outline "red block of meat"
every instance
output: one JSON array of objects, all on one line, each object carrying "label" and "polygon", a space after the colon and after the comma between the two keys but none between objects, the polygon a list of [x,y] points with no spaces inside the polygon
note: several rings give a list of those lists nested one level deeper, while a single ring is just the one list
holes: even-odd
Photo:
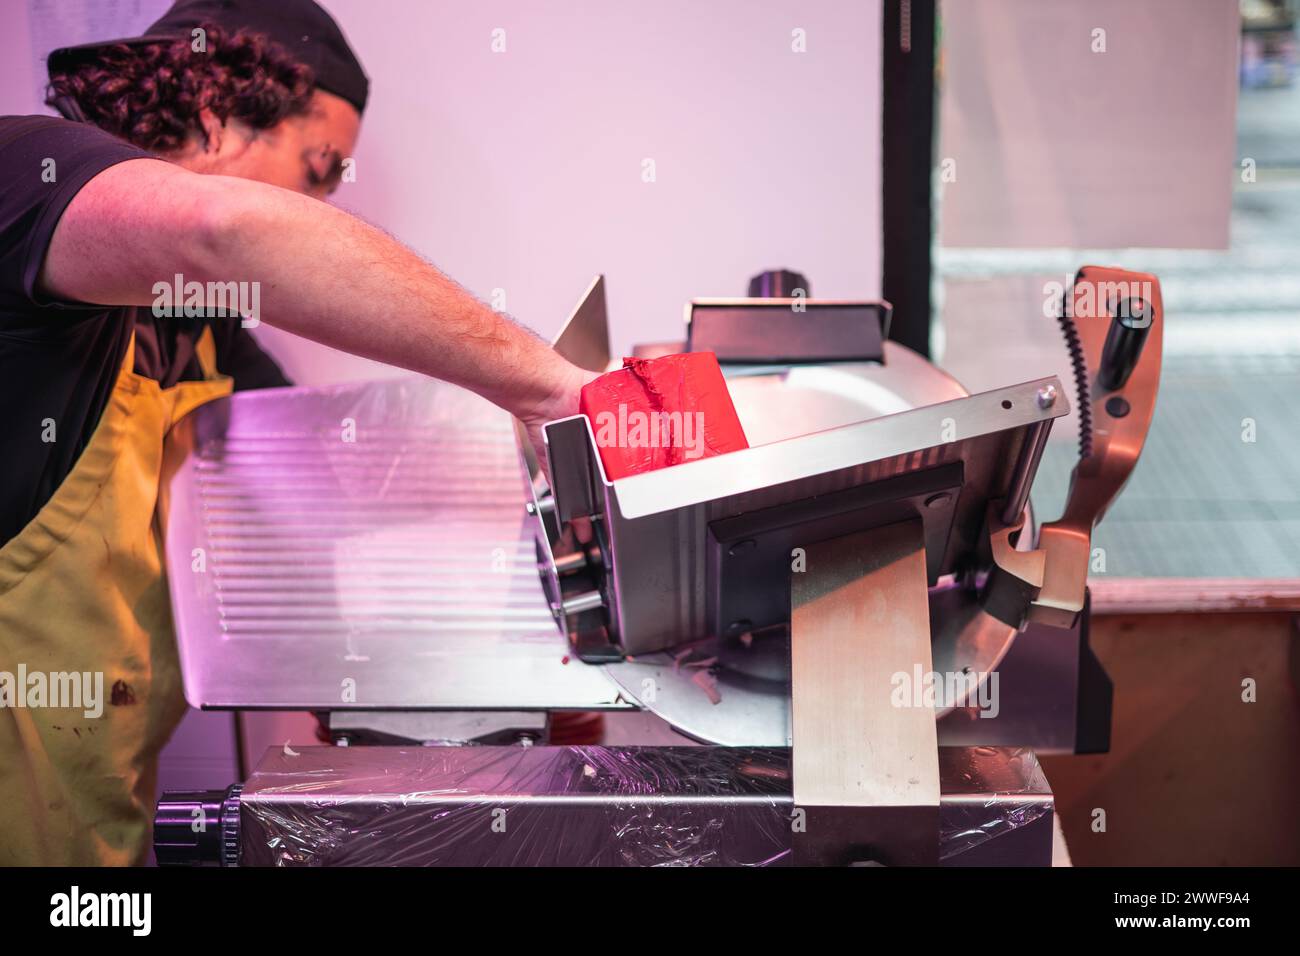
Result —
[{"label": "red block of meat", "polygon": [[653,359],[624,358],[624,368],[601,376],[582,388],[579,411],[590,419],[607,477],[613,480],[749,447],[714,352],[697,352],[671,355]]}]

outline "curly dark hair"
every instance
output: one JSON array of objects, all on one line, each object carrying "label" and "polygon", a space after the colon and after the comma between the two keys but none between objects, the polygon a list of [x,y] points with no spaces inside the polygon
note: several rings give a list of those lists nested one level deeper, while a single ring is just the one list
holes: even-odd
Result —
[{"label": "curly dark hair", "polygon": [[204,135],[198,113],[206,107],[224,123],[233,117],[257,129],[268,129],[290,116],[307,112],[314,81],[311,69],[264,36],[243,31],[227,34],[218,26],[206,24],[205,51],[194,51],[190,38],[132,46],[110,45],[51,77],[46,102],[53,107],[65,96],[77,104],[86,119],[103,129],[145,149],[163,153],[182,148],[193,134]]}]

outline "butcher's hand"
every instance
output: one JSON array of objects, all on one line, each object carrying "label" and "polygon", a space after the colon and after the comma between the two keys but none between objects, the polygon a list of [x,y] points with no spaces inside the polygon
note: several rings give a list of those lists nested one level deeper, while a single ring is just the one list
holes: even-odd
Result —
[{"label": "butcher's hand", "polygon": [[598,373],[587,371],[560,359],[556,363],[554,374],[555,384],[552,393],[536,404],[528,403],[514,412],[525,426],[528,438],[536,455],[538,463],[549,481],[549,468],[542,428],[546,423],[578,414],[581,387],[596,377]]}]

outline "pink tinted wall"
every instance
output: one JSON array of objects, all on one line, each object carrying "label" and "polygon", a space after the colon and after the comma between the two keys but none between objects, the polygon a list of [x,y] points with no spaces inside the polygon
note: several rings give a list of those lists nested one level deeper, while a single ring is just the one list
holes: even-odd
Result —
[{"label": "pink tinted wall", "polygon": [[[364,60],[373,85],[356,159],[356,181],[341,186],[336,201],[405,241],[485,300],[503,290],[506,310],[548,337],[555,332],[595,272],[607,274],[614,349],[681,334],[682,304],[692,296],[743,294],[748,276],[764,268],[791,267],[805,271],[817,296],[880,295],[880,2],[606,2],[422,2],[418,0],[324,0]],[[300,383],[316,383],[403,373],[321,348],[263,326],[258,333]],[[653,160],[655,182],[644,182],[645,160]],[[793,51],[801,29],[807,52]]]}]

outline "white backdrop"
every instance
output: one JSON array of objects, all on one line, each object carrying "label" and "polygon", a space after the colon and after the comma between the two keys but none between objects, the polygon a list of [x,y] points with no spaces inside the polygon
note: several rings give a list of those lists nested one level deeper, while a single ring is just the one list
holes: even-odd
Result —
[{"label": "white backdrop", "polygon": [[[357,182],[341,187],[336,201],[395,234],[484,299],[504,289],[506,310],[549,337],[597,271],[607,274],[614,348],[680,335],[683,303],[694,295],[743,295],[748,277],[761,269],[787,266],[803,270],[819,295],[880,295],[880,3],[837,0],[822,3],[660,0],[656,2],[442,3],[329,0],[330,8],[358,50],[373,81],[357,157]],[[300,382],[373,375],[377,369],[347,356],[333,355],[270,330],[265,337]],[[807,53],[792,53],[792,30],[806,30]],[[497,28],[504,29],[505,53],[491,52]],[[655,183],[642,181],[646,159],[654,161]]]},{"label": "white backdrop", "polygon": [[[817,295],[877,297],[880,293],[880,1],[716,0],[710,3],[571,0],[542,3],[397,0],[324,0],[365,63],[373,84],[356,159],[357,181],[341,186],[335,201],[402,239],[484,299],[503,289],[506,310],[547,336],[556,330],[595,272],[607,274],[614,348],[680,335],[683,303],[694,295],[742,295],[749,275],[764,268],[791,267],[806,272]],[[7,30],[0,44],[4,112],[43,112],[34,81],[46,51],[57,44],[140,31],[168,4],[163,0],[2,0]],[[300,383],[405,374],[322,348],[263,326],[258,333]],[[795,30],[802,30],[806,52],[793,52]],[[653,160],[655,182],[644,182],[645,160]]]}]

